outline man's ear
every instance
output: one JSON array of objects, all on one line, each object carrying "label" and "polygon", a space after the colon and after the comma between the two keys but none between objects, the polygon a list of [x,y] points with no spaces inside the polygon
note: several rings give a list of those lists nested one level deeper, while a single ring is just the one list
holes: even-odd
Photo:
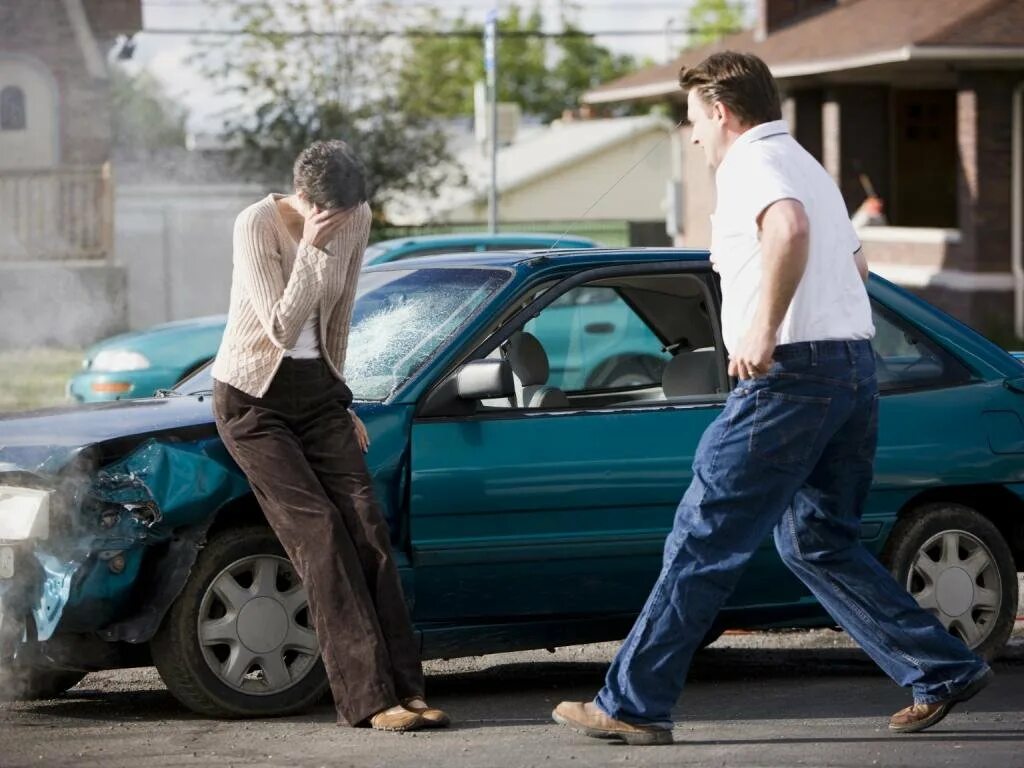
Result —
[{"label": "man's ear", "polygon": [[727,107],[720,101],[716,101],[711,106],[711,115],[717,122],[722,123],[727,122],[730,115],[731,114]]}]

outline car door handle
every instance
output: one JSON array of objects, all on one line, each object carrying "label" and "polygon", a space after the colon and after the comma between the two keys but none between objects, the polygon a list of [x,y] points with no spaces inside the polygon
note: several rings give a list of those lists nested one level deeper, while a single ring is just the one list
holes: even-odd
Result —
[{"label": "car door handle", "polygon": [[606,322],[596,322],[587,324],[584,328],[585,332],[593,334],[609,334],[614,332],[615,328],[614,324]]}]

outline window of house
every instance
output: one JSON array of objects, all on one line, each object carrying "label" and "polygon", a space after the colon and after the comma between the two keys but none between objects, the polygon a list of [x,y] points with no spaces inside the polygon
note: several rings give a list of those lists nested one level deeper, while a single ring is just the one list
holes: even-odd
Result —
[{"label": "window of house", "polygon": [[876,331],[872,344],[875,353],[877,376],[881,393],[966,383],[971,376],[963,366],[924,337],[922,333],[903,324],[885,310],[875,305],[872,312]]},{"label": "window of house", "polygon": [[25,130],[26,126],[25,95],[23,90],[16,86],[8,86],[0,90],[0,130]]}]

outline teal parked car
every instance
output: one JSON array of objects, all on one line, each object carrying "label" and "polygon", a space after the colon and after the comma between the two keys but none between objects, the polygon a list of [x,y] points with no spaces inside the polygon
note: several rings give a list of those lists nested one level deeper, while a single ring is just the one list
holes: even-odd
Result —
[{"label": "teal parked car", "polygon": [[[362,272],[345,372],[373,441],[367,460],[386,518],[424,658],[450,657],[619,639],[626,634],[659,571],[663,546],[701,434],[721,410],[731,387],[719,325],[720,293],[706,251],[593,249],[550,253],[496,253],[426,258],[380,265]],[[164,397],[0,417],[0,583],[0,660],[22,671],[22,697],[53,696],[93,670],[154,663],[172,693],[196,712],[220,716],[267,716],[299,711],[327,690],[301,586],[245,481],[217,438],[210,410],[211,372],[205,367]],[[1019,361],[962,324],[897,287],[873,276],[869,286],[878,333],[875,344],[881,390],[881,428],[875,480],[859,529],[862,541],[946,627],[988,658],[1000,652],[1012,630],[1017,604],[1017,572],[1024,564],[1024,370]],[[578,350],[588,344],[606,297],[565,299],[573,291],[611,291],[670,356],[657,381],[607,379],[598,385],[553,385],[547,349]],[[830,627],[831,619],[783,564],[768,539],[754,557],[713,633],[730,627]],[[547,322],[570,306],[572,322]]]},{"label": "teal parked car", "polygon": [[[69,381],[66,388],[69,399],[79,402],[98,402],[151,396],[161,389],[170,388],[212,359],[217,352],[226,322],[226,314],[161,324],[141,331],[122,334],[101,341],[88,349],[83,360],[82,370]],[[382,241],[368,247],[364,256],[364,265],[380,264],[412,257],[443,253],[546,249],[558,243],[562,248],[589,248],[598,245],[588,238],[547,233],[468,233],[408,237]],[[617,333],[635,333],[638,346],[646,345],[652,360],[659,357],[660,348],[645,337],[641,328],[631,324],[628,328],[618,327]],[[622,375],[622,371],[607,370],[598,374]],[[597,360],[592,363],[592,369],[606,361]],[[577,375],[579,362],[573,361]]]}]

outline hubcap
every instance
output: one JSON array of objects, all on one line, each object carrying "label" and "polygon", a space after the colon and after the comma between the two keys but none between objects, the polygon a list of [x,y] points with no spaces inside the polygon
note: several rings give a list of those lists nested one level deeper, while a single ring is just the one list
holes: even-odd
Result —
[{"label": "hubcap", "polygon": [[975,648],[985,640],[993,629],[1002,601],[1002,585],[993,555],[981,540],[968,532],[957,530],[946,530],[928,539],[918,551],[908,573],[906,587],[920,605],[934,614],[950,632],[958,636],[970,647]]},{"label": "hubcap", "polygon": [[288,559],[272,555],[256,555],[239,560],[227,567],[212,580],[201,601],[197,627],[199,643],[208,666],[221,681],[233,689],[252,695],[271,695],[287,690],[305,678],[318,658],[319,648],[310,620],[306,593]]}]

